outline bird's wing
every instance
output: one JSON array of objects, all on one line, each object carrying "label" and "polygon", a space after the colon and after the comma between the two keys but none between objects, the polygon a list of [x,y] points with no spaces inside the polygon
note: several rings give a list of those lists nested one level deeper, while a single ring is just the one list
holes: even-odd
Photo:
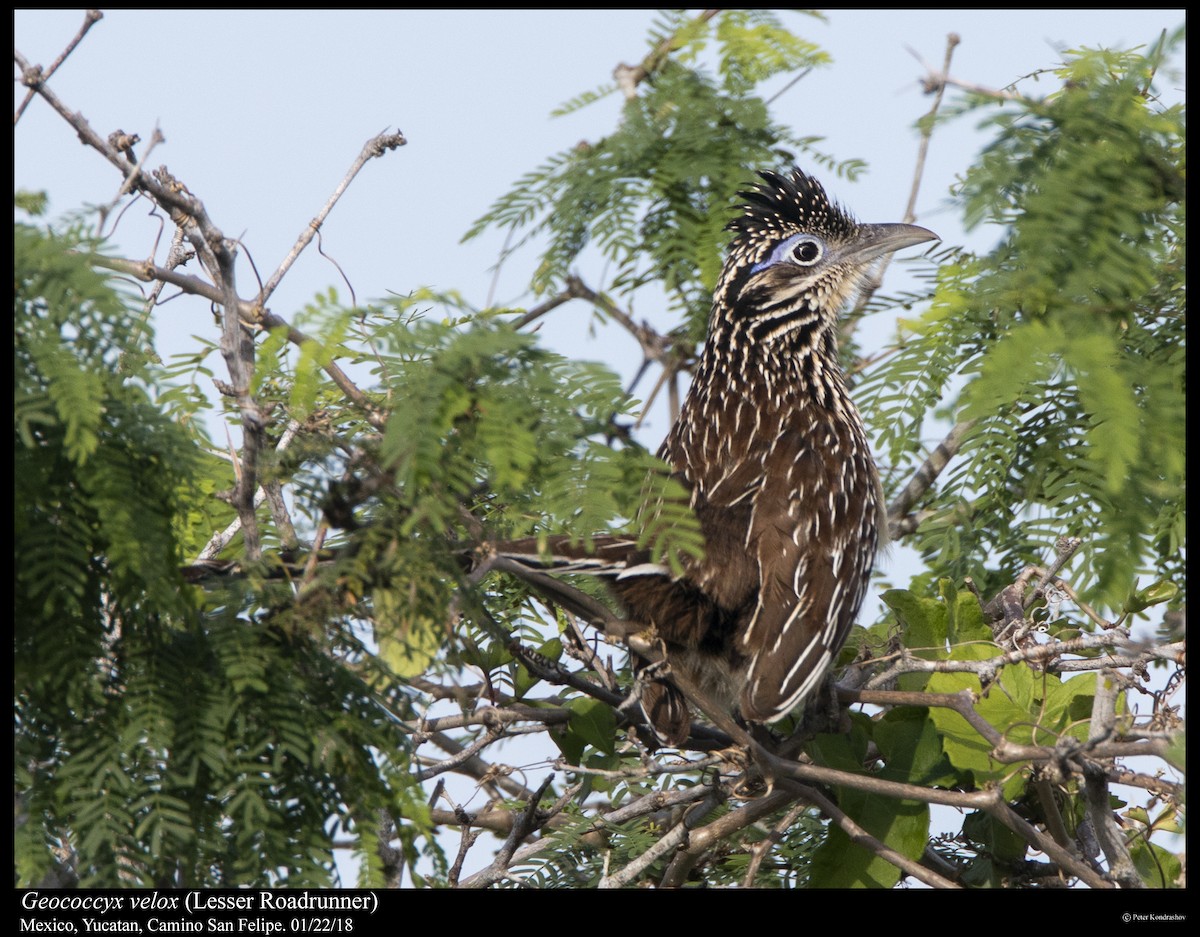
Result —
[{"label": "bird's wing", "polygon": [[[740,635],[740,651],[751,660],[741,702],[743,716],[751,721],[771,722],[787,713],[816,686],[844,641],[861,602],[874,548],[874,488],[868,493],[846,488],[843,481],[854,476],[837,465],[836,452],[823,452],[807,446],[793,448],[778,444],[766,459],[778,459],[780,464],[764,465],[764,483],[756,495],[754,512],[745,547],[758,560],[759,594],[752,616]],[[862,530],[863,512],[871,510],[870,549],[859,549],[848,533]]]}]

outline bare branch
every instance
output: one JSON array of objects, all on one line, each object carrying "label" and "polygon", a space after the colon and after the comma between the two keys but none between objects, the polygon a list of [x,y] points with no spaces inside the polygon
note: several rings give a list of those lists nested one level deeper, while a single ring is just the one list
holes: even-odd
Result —
[{"label": "bare branch", "polygon": [[461,887],[474,888],[484,887],[507,876],[507,871],[516,850],[522,841],[544,824],[549,816],[539,817],[538,805],[553,779],[553,775],[548,775],[529,802],[525,810],[518,815],[510,833],[493,862],[485,869],[468,879]]},{"label": "bare branch", "polygon": [[837,823],[851,840],[862,847],[886,860],[911,876],[928,885],[937,888],[956,889],[960,886],[918,862],[907,857],[878,840],[859,825],[832,802],[817,790],[807,786],[798,786],[804,797],[815,805],[832,820]]},{"label": "bare branch", "polygon": [[[197,555],[195,563],[202,563],[216,558],[225,548],[242,527],[242,519],[239,514],[223,531],[215,534]],[[281,436],[274,450],[281,453],[288,448],[299,432],[301,425],[298,420],[291,420]],[[267,498],[267,492],[262,488],[256,493],[253,503],[255,509]],[[291,538],[295,540],[294,528],[291,532]],[[290,520],[286,528],[291,529]]]},{"label": "bare branch", "polygon": [[[76,35],[68,44],[47,70],[43,71],[37,66],[37,81],[42,84],[52,76],[81,41],[94,24],[104,17],[100,10],[87,10],[84,21]],[[15,127],[30,102],[37,92],[34,87],[27,78],[24,83],[30,87],[15,113],[14,120]]]},{"label": "bare branch", "polygon": [[605,875],[598,884],[598,888],[617,888],[633,882],[653,863],[686,843],[690,830],[726,799],[727,793],[721,784],[714,784],[703,802],[687,810],[676,825],[652,846],[620,870],[610,875]]},{"label": "bare branch", "polygon": [[755,879],[763,861],[770,852],[781,840],[784,834],[808,808],[808,803],[801,803],[789,810],[775,825],[767,836],[751,852],[751,858],[742,882],[744,888],[753,887]]},{"label": "bare branch", "polygon": [[500,737],[500,732],[495,728],[490,728],[487,732],[473,743],[451,757],[439,762],[427,769],[416,772],[415,776],[418,781],[425,781],[454,769],[476,756],[480,751],[489,746]]},{"label": "bare branch", "polygon": [[[944,88],[939,88],[929,111],[919,123],[921,135],[909,198],[902,221],[911,224],[916,218],[916,204],[936,117],[944,97]],[[892,254],[884,254],[876,263],[860,292],[853,311],[844,322],[841,334],[843,342],[848,341],[861,318],[861,314],[881,285],[885,273],[892,260]],[[954,49],[961,41],[957,33],[948,34],[943,68],[943,72],[948,72]]]},{"label": "bare branch", "polygon": [[999,791],[993,791],[984,809],[996,819],[1023,837],[1035,848],[1043,852],[1058,864],[1063,870],[1093,888],[1112,888],[1113,884],[1092,868],[1088,863],[1060,845],[1050,836],[1039,831],[1013,810],[1004,800]]},{"label": "bare branch", "polygon": [[[366,419],[374,428],[382,430],[386,424],[386,414],[373,402],[369,396],[357,387],[332,359],[321,367],[353,404],[362,411]],[[288,323],[280,316],[264,311],[261,321],[265,329],[284,328],[289,342],[298,347],[311,340],[308,335]]]},{"label": "bare branch", "polygon": [[[1111,875],[1122,888],[1144,888],[1145,884],[1137,871],[1121,833],[1114,819],[1105,771],[1089,760],[1084,763],[1084,793],[1094,832],[1107,861]],[[1088,738],[1092,751],[1099,747],[1095,744],[1112,736],[1116,729],[1116,701],[1118,692],[1115,682],[1102,672],[1095,677],[1097,681]]]},{"label": "bare branch", "polygon": [[381,157],[388,152],[406,144],[406,139],[399,131],[392,133],[383,131],[365,143],[360,153],[322,208],[310,222],[279,266],[259,292],[255,304],[264,307],[283,277],[316,235],[333,208],[362,168],[372,159]]},{"label": "bare branch", "polygon": [[596,292],[589,287],[577,276],[572,275],[567,278],[567,293],[572,297],[586,300],[617,322],[637,340],[646,358],[659,362],[665,361],[671,346],[670,340],[645,324],[637,324],[628,312],[621,309],[607,296]]},{"label": "bare branch", "polygon": [[[973,660],[929,660],[914,656],[905,649],[886,671],[870,678],[865,685],[868,690],[888,684],[901,674],[913,672],[935,673],[960,672],[972,673],[989,683],[1003,666],[1023,662],[1038,663],[1052,672],[1057,670],[1106,669],[1130,667],[1141,661],[1164,660],[1181,663],[1186,652],[1186,642],[1148,646],[1133,640],[1121,632],[1115,630],[1101,634],[1084,634],[1072,639],[1018,648],[995,657]],[[1058,661],[1061,655],[1097,650],[1114,647],[1128,651],[1130,656],[1119,658],[1100,658],[1083,661]],[[878,664],[876,659],[851,666],[870,666]]]},{"label": "bare branch", "polygon": [[925,493],[961,447],[976,421],[960,421],[926,459],[905,487],[887,508],[890,536],[896,540],[916,527],[902,528],[902,521],[919,498]]},{"label": "bare branch", "polygon": [[1045,587],[1078,549],[1084,541],[1077,537],[1060,537],[1056,544],[1056,556],[1050,567],[1040,573],[1040,579],[1025,601],[1024,607],[1027,611],[1044,595]]},{"label": "bare branch", "polygon": [[523,315],[514,320],[512,327],[518,330],[528,326],[554,309],[573,298],[572,294],[568,291],[563,291],[548,300],[529,310]]},{"label": "bare branch", "polygon": [[[522,800],[527,800],[535,795],[533,791],[512,778],[510,774],[498,771],[481,758],[474,757],[459,763],[456,767],[457,772],[471,777],[485,785],[494,785],[511,797]],[[466,747],[442,732],[433,732],[428,734],[428,741],[454,756]]]},{"label": "bare branch", "polygon": [[[682,29],[662,39],[652,52],[644,58],[640,64],[633,66],[619,64],[614,71],[614,76],[626,99],[629,100],[636,96],[636,87],[663,65],[670,53],[681,47],[683,43],[680,37]],[[714,17],[721,10],[709,9],[699,14],[689,25],[706,22]]]}]

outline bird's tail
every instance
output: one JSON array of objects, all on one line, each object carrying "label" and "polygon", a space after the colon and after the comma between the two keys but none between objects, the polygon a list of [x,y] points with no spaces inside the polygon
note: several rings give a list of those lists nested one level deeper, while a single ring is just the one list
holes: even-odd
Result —
[{"label": "bird's tail", "polygon": [[[670,576],[667,568],[652,561],[650,553],[631,539],[612,535],[595,536],[588,544],[562,535],[525,538],[486,545],[486,553],[500,569],[512,569],[512,563],[538,576],[532,584],[545,599],[586,620],[595,620],[595,608],[588,603],[590,599],[554,578],[566,575],[590,575],[609,580],[617,597],[631,580],[644,576]],[[631,662],[639,688],[639,700],[642,711],[660,743],[673,747],[681,746],[690,735],[690,711],[684,696],[668,678],[655,675],[656,666],[633,652]]]}]

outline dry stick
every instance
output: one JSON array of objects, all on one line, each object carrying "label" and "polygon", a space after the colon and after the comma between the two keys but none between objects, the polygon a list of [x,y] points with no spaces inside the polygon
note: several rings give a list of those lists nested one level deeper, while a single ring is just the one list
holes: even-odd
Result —
[{"label": "dry stick", "polygon": [[[185,263],[194,256],[194,252],[189,252],[184,246],[184,237],[182,229],[175,227],[172,236],[171,243],[166,262],[167,268],[172,270]],[[148,322],[166,285],[166,281],[155,278],[146,298],[144,309],[143,323]]]},{"label": "dry stick", "polygon": [[419,781],[425,781],[452,770],[463,764],[476,756],[480,751],[489,746],[500,737],[500,733],[495,727],[490,727],[483,735],[473,743],[449,758],[439,762],[435,762],[432,766],[416,773],[415,778]]},{"label": "dry stick", "polygon": [[721,785],[717,784],[712,787],[704,801],[686,811],[678,823],[652,846],[617,872],[602,877],[598,884],[598,888],[618,888],[632,882],[649,866],[686,842],[691,829],[709,813],[723,802],[727,796]]},{"label": "dry stick", "polygon": [[[944,96],[944,87],[939,87],[935,93],[935,99],[925,119],[925,128],[922,132],[915,177],[905,215],[903,221],[908,222],[914,221],[916,201],[931,138],[934,122]],[[947,42],[942,71],[948,73],[955,47],[962,41],[956,32],[947,35]]]},{"label": "dry stick", "polygon": [[[1084,763],[1084,790],[1087,807],[1097,839],[1108,863],[1110,874],[1124,888],[1146,887],[1135,866],[1113,816],[1105,771],[1089,760]],[[1094,754],[1098,746],[1093,744],[1111,736],[1115,730],[1115,706],[1117,687],[1110,675],[1098,673],[1089,734],[1089,753]]]},{"label": "dry stick", "polygon": [[[644,406],[635,423],[635,428],[640,428],[645,418],[648,414],[662,387],[670,381],[675,373],[674,365],[666,364],[662,369],[660,374],[647,397]],[[639,376],[646,368],[651,359],[644,358],[642,367],[639,371]]]},{"label": "dry stick", "polygon": [[463,824],[462,829],[462,834],[458,851],[455,861],[449,871],[448,876],[448,885],[452,888],[457,887],[463,864],[469,850],[481,835],[481,830],[471,830],[469,825]]},{"label": "dry stick", "polygon": [[281,550],[287,555],[292,555],[299,548],[299,540],[286,503],[281,483],[274,478],[264,483],[260,491],[265,491],[266,496],[272,518],[279,536]]},{"label": "dry stick", "polygon": [[572,639],[573,650],[568,648],[568,653],[580,660],[591,670],[595,673],[603,686],[610,691],[616,692],[618,688],[611,672],[588,642],[579,625],[576,616],[567,615],[567,626]]},{"label": "dry stick", "polygon": [[[204,211],[202,204],[187,193],[186,188],[170,179],[170,184],[160,181],[149,175],[97,133],[82,115],[72,111],[46,86],[44,77],[18,52],[14,50],[14,58],[22,71],[22,82],[39,94],[79,135],[81,142],[97,151],[124,175],[137,168],[137,185],[162,207],[181,213],[193,221],[204,238],[219,244],[223,237]],[[189,234],[189,240],[193,239],[194,231]]]},{"label": "dry stick", "polygon": [[780,841],[783,835],[808,808],[808,803],[802,803],[792,808],[771,830],[765,839],[751,850],[750,859],[742,884],[746,888],[752,887],[763,860]]},{"label": "dry stick", "polygon": [[[386,424],[386,416],[372,401],[368,396],[355,385],[335,362],[331,360],[322,366],[326,373],[353,404],[359,408],[370,425],[382,431]],[[264,328],[286,328],[287,340],[298,347],[311,340],[305,333],[291,325],[277,315],[263,311],[262,322]]]},{"label": "dry stick", "polygon": [[261,557],[261,540],[256,512],[256,499],[258,491],[259,457],[265,440],[266,418],[258,402],[251,393],[255,361],[255,347],[253,339],[236,314],[238,303],[236,288],[235,259],[236,253],[223,237],[211,242],[202,237],[191,239],[207,269],[222,292],[221,338],[218,345],[233,383],[227,387],[217,387],[235,400],[242,418],[241,472],[235,483],[232,502],[239,516],[246,558],[253,563]]},{"label": "dry stick", "polygon": [[918,785],[886,780],[872,775],[860,775],[821,766],[784,760],[768,756],[773,763],[769,768],[779,777],[790,778],[797,781],[848,787],[876,795],[899,799],[925,802],[966,809],[986,809],[995,795],[989,791],[964,792],[929,788]]},{"label": "dry stick", "polygon": [[[909,198],[902,221],[911,224],[915,219],[915,208],[933,130],[936,115],[940,108],[944,95],[944,87],[937,87],[933,104],[922,122],[921,136]],[[844,343],[849,340],[861,318],[861,313],[882,283],[883,276],[892,259],[891,255],[885,254],[879,260],[861,291],[852,314],[848,316],[841,330],[841,339]],[[954,49],[961,40],[957,34],[948,34],[943,70],[948,70]]]},{"label": "dry stick", "polygon": [[[147,165],[150,155],[157,146],[166,141],[160,129],[156,124],[150,141],[139,161],[132,150],[132,146],[139,142],[135,134],[123,149],[131,162],[135,162],[139,165]],[[131,192],[135,181],[136,173],[131,171],[124,180],[117,194],[108,206],[101,209],[100,213],[102,221],[101,230],[103,226],[103,220],[121,200]],[[123,136],[122,132],[118,131],[110,137],[110,142],[115,142],[113,138]]]},{"label": "dry stick", "polygon": [[765,105],[768,107],[781,97],[813,71],[813,65],[805,68],[785,85],[785,86],[765,101]]},{"label": "dry stick", "polygon": [[689,873],[707,852],[740,831],[785,807],[803,795],[795,785],[788,784],[774,789],[769,793],[723,815],[703,827],[690,832],[685,847],[680,849],[667,868],[660,883],[661,887],[678,887],[684,884]]},{"label": "dry stick", "polygon": [[[219,304],[223,302],[223,294],[219,289],[202,279],[157,266],[152,261],[137,261],[96,256],[91,259],[96,265],[125,273],[145,282],[162,282],[177,286],[185,292],[202,297]],[[387,419],[366,394],[355,385],[335,361],[330,360],[321,367],[351,402],[361,410],[369,423],[376,429],[383,429]],[[259,324],[265,329],[284,328],[289,342],[298,347],[311,340],[307,335],[278,316],[260,309],[256,305],[240,299],[237,306],[239,318],[245,322]]]},{"label": "dry stick", "polygon": [[554,309],[573,298],[571,293],[563,291],[527,312],[513,321],[512,327],[517,330],[521,329],[531,324],[547,314]]},{"label": "dry stick", "polygon": [[916,525],[906,526],[911,507],[925,493],[961,447],[967,435],[976,423],[975,419],[957,423],[916,471],[904,488],[887,508],[890,536],[895,539],[914,530]]},{"label": "dry stick", "polygon": [[995,791],[990,802],[983,808],[993,817],[1027,840],[1033,846],[1044,853],[1065,871],[1091,887],[1098,888],[1112,888],[1114,884],[1092,868],[1089,864],[1055,842],[1052,837],[1040,832],[1012,809],[1003,799],[999,791]]},{"label": "dry stick", "polygon": [[[215,534],[200,552],[194,562],[199,563],[213,559],[219,555],[242,527],[242,520],[240,516],[232,521],[224,530]],[[285,429],[275,448],[275,452],[281,452],[287,449],[298,434],[301,424],[296,420],[292,420]],[[261,504],[267,497],[266,491],[260,487],[253,501],[255,507]],[[292,537],[296,537],[293,530]]]},{"label": "dry stick", "polygon": [[[92,259],[96,265],[128,274],[144,282],[158,281],[177,286],[185,292],[219,303],[223,303],[223,294],[218,288],[201,279],[158,266],[150,261],[135,261],[97,256]],[[369,423],[377,429],[382,429],[387,420],[369,398],[352,382],[335,362],[330,361],[322,366],[326,373],[350,400],[363,411]],[[281,317],[262,310],[254,304],[240,299],[237,306],[239,318],[246,322],[258,324],[267,329],[286,328],[288,341],[298,347],[311,340],[305,333],[289,324]]]},{"label": "dry stick", "polygon": [[1077,537],[1060,537],[1056,543],[1056,555],[1054,560],[1048,568],[1040,572],[1039,580],[1026,598],[1023,607],[1027,612],[1043,593],[1046,586],[1055,576],[1082,544],[1082,539]]},{"label": "dry stick", "polygon": [[[159,267],[148,261],[140,263],[113,259],[97,260],[100,265],[126,272],[145,281],[163,281],[236,311],[239,318],[251,323],[261,323],[266,329],[286,327],[289,342],[298,346],[308,341],[309,337],[277,315],[266,312],[263,306],[286,272],[311,240],[350,182],[368,160],[404,144],[403,134],[382,134],[368,141],[341,183],[277,269],[260,291],[254,302],[242,301],[225,290],[199,279]],[[222,240],[219,231],[212,225],[199,202],[158,183],[98,136],[81,116],[70,112],[48,89],[39,84],[36,89],[77,131],[82,139],[103,154],[161,205],[196,218],[201,232],[210,239],[215,235],[218,243]],[[386,421],[369,399],[345,374],[335,362],[331,361],[322,367],[343,393],[364,412],[372,426],[380,430]],[[189,236],[199,253],[203,253],[193,237]]]},{"label": "dry stick", "polygon": [[[534,796],[534,792],[509,776],[497,773],[494,768],[481,758],[477,756],[457,765],[458,773],[467,775],[482,783],[493,784],[515,799],[526,800]],[[464,746],[456,740],[441,732],[434,732],[428,736],[428,741],[445,751],[453,755],[463,750]]]},{"label": "dry stick", "polygon": [[419,738],[450,729],[456,729],[474,726],[493,727],[510,727],[523,722],[534,723],[543,727],[564,725],[569,719],[569,710],[556,707],[535,707],[514,703],[504,707],[483,707],[471,713],[464,713],[417,721],[401,721],[400,727]]},{"label": "dry stick", "polygon": [[556,759],[554,763],[555,768],[573,773],[585,774],[617,780],[633,778],[647,778],[675,774],[693,773],[709,768],[727,766],[729,760],[725,754],[718,754],[679,764],[665,764],[651,760],[636,768],[631,767],[618,770],[608,770],[570,764],[563,758]]},{"label": "dry stick", "polygon": [[[50,78],[81,41],[93,25],[104,17],[100,10],[87,10],[85,16],[85,20],[76,35],[45,72],[40,73],[40,80],[44,82]],[[14,127],[37,92],[30,87],[14,115]]]},{"label": "dry stick", "polygon": [[[993,747],[989,757],[1002,763],[1059,761],[1064,751],[1052,746],[1024,745],[1011,742],[974,709],[974,695],[969,689],[950,694],[907,691],[839,690],[839,699],[843,701],[879,705],[902,705],[945,708],[951,709],[967,721],[976,732]],[[1100,741],[1089,747],[1089,752],[1098,757],[1165,756],[1171,742],[1166,738],[1152,738],[1141,741]]]},{"label": "dry stick", "polygon": [[[1084,634],[1072,639],[1020,648],[989,658],[974,660],[931,660],[915,657],[906,650],[886,671],[871,677],[864,686],[870,691],[906,673],[941,673],[962,672],[975,674],[982,680],[993,678],[998,670],[1007,665],[1024,662],[1039,663],[1051,670],[1110,669],[1128,668],[1141,661],[1164,660],[1182,664],[1186,653],[1186,641],[1148,647],[1115,630],[1096,635]],[[1054,659],[1062,655],[1115,647],[1132,652],[1129,657],[1119,659],[1058,662]],[[1085,666],[1069,666],[1078,663]]]},{"label": "dry stick", "polygon": [[[610,824],[619,824],[647,816],[651,822],[661,825],[669,821],[669,813],[681,806],[691,803],[707,795],[709,789],[699,786],[679,791],[653,791],[617,809],[596,817],[592,832],[583,834],[578,842],[595,850],[603,845],[605,828]],[[503,833],[510,832],[513,819],[511,810],[501,813],[484,815],[472,814],[472,823]],[[547,837],[521,847],[513,856],[513,862],[524,862],[549,849],[558,849],[555,839]],[[574,821],[554,817],[545,826],[556,828]],[[490,882],[473,882],[469,879],[463,887],[476,887]],[[456,816],[453,822],[461,822]],[[448,818],[440,822],[451,822]]]},{"label": "dry stick", "polygon": [[515,227],[510,227],[507,233],[498,258],[493,270],[493,274],[485,300],[484,308],[489,309],[493,307],[503,264],[511,252],[512,241],[516,233]]},{"label": "dry stick", "polygon": [[517,848],[525,838],[537,830],[547,820],[538,818],[538,804],[553,779],[553,775],[548,775],[528,803],[526,809],[519,813],[509,835],[500,849],[494,861],[485,869],[470,878],[462,887],[479,888],[509,875],[507,870]]},{"label": "dry stick", "polygon": [[309,223],[285,258],[263,287],[256,300],[258,306],[264,306],[286,273],[318,232],[323,223],[355,177],[368,161],[406,144],[406,139],[399,131],[392,133],[384,131],[367,141],[352,165],[320,211]]},{"label": "dry stick", "polygon": [[1168,780],[1162,777],[1143,774],[1118,766],[1109,766],[1107,770],[1107,776],[1110,783],[1146,789],[1154,796],[1164,798],[1181,798],[1185,791],[1185,786]]},{"label": "dry stick", "polygon": [[505,837],[512,831],[513,812],[505,810],[491,810],[487,812],[468,812],[464,810],[447,810],[443,808],[432,807],[429,811],[429,819],[434,826],[474,826]]},{"label": "dry stick", "polygon": [[638,341],[646,358],[655,361],[662,362],[666,360],[670,343],[666,338],[644,323],[639,325],[629,313],[619,308],[610,298],[591,289],[577,275],[570,275],[567,279],[567,293],[572,297],[587,300],[615,320]]},{"label": "dry stick", "polygon": [[798,785],[802,795],[813,803],[832,820],[837,823],[851,840],[870,852],[884,859],[904,872],[931,887],[938,888],[956,889],[962,887],[933,870],[887,846],[870,834],[815,788],[804,785]]},{"label": "dry stick", "polygon": [[[973,422],[965,421],[954,427],[925,461],[895,500],[888,507],[888,523],[892,537],[911,532],[916,526],[909,530],[901,529],[900,521],[940,474],[960,447]],[[938,86],[932,106],[925,117],[917,151],[917,164],[914,174],[903,221],[910,224],[917,216],[917,194],[920,190],[920,181],[925,172],[925,159],[929,154],[929,145],[934,133],[934,122],[946,91],[945,86]],[[869,291],[859,297],[858,308],[862,310],[882,279],[892,258],[882,257]],[[946,39],[946,56],[941,71],[948,72],[955,47],[960,43],[959,36],[952,32]],[[852,329],[859,317],[852,317],[846,329]]]},{"label": "dry stick", "polygon": [[1057,843],[1065,848],[1071,848],[1071,840],[1054,794],[1054,789],[1048,778],[1041,772],[1037,772],[1032,779],[1032,785],[1043,811],[1047,828]]},{"label": "dry stick", "polygon": [[[916,521],[909,530],[902,529],[901,522],[917,499],[926,491],[957,451],[973,423],[963,422],[957,424],[917,471],[901,493],[888,508],[889,532],[893,540],[905,533],[911,533],[916,526]],[[924,120],[910,194],[903,218],[904,223],[911,223],[915,218],[915,209],[936,117],[944,97],[944,85],[936,90],[934,101]],[[892,259],[889,254],[881,258],[869,284],[860,295],[855,312],[861,312],[880,285],[885,272]],[[957,34],[951,33],[947,38],[943,70],[948,71],[955,47],[961,42]],[[861,317],[851,314],[842,330],[843,341],[849,338]]]},{"label": "dry stick", "polygon": [[220,346],[232,383],[220,389],[235,400],[242,416],[243,440],[241,463],[242,473],[235,486],[232,501],[241,520],[247,558],[256,561],[262,551],[254,508],[254,500],[257,489],[257,464],[266,422],[261,408],[251,393],[254,359],[254,342],[243,330],[237,314],[240,304],[235,289],[234,252],[199,200],[187,194],[186,189],[162,169],[153,178],[111,142],[100,137],[80,114],[71,112],[45,84],[45,78],[31,68],[18,51],[13,54],[22,69],[24,83],[41,96],[75,129],[84,143],[95,149],[158,204],[168,210],[175,224],[183,229],[213,281],[224,309]]}]

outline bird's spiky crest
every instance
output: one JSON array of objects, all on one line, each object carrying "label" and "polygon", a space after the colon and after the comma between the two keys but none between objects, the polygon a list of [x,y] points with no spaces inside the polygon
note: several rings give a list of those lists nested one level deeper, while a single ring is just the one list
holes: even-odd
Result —
[{"label": "bird's spiky crest", "polygon": [[771,171],[759,172],[761,180],[754,189],[738,193],[744,201],[738,216],[726,226],[737,234],[732,250],[740,255],[749,256],[763,252],[765,247],[803,230],[834,239],[850,238],[859,227],[852,215],[838,204],[830,200],[821,184],[798,169],[793,169],[787,176]]}]

